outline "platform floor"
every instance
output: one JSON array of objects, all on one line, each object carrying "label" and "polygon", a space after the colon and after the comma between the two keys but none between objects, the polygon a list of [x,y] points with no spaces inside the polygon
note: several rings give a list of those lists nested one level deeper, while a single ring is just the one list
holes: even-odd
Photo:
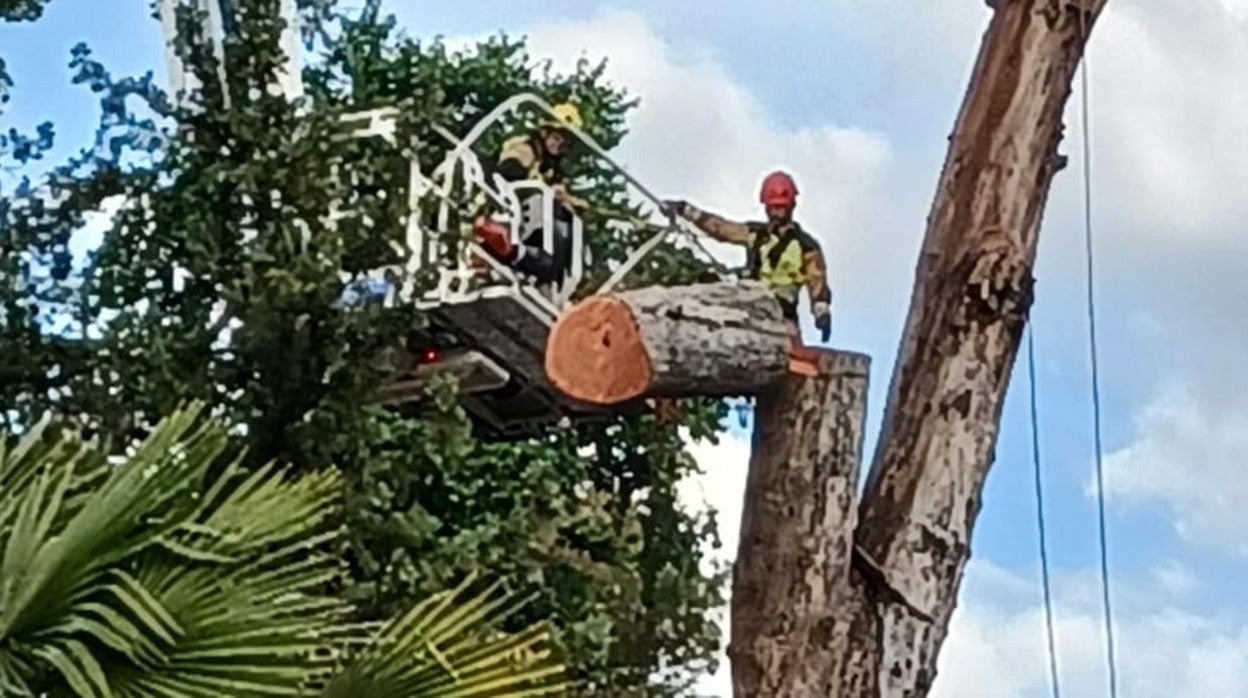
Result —
[{"label": "platform floor", "polygon": [[[548,381],[544,369],[544,352],[550,328],[510,294],[458,304],[442,305],[430,310],[429,315],[434,331],[454,336],[459,347],[486,355],[507,373],[506,384],[496,389],[463,394],[463,404],[481,430],[493,438],[523,437],[564,421],[571,423],[606,419],[619,412],[639,410],[638,405],[608,408],[573,401],[559,394]],[[424,390],[408,376],[398,375],[386,399],[389,403],[404,406],[420,402]]]}]

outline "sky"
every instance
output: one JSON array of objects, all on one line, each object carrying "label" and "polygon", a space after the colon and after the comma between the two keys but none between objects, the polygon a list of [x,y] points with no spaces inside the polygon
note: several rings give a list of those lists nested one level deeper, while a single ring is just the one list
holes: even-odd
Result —
[{"label": "sky", "polygon": [[[1243,0],[1110,0],[1090,48],[1091,182],[1109,549],[1121,695],[1248,697],[1248,501],[1248,323],[1240,318],[1248,282],[1248,196],[1248,81],[1248,3]],[[802,191],[797,217],[825,248],[834,295],[832,346],[872,355],[866,454],[871,454],[914,275],[914,263],[949,136],[990,11],[983,2],[922,0],[625,1],[575,0],[393,0],[389,5],[409,33],[459,43],[501,31],[529,37],[534,56],[568,67],[580,56],[608,59],[608,77],[642,99],[617,157],[650,188],[736,218],[757,217],[756,188],[763,174],[778,166],[792,171]],[[1054,182],[1041,234],[1032,328],[1036,343],[1039,420],[1062,690],[1071,696],[1107,695],[1100,601],[1083,228],[1082,138],[1077,99],[1071,99],[1063,148],[1071,163]],[[1049,696],[1039,578],[1026,364],[1020,360],[1011,382],[996,456],[974,535],[972,557],[936,683],[935,696]],[[69,48],[84,40],[118,73],[163,72],[159,33],[144,0],[110,0],[107,14],[98,0],[55,0],[40,23],[0,27],[0,49],[17,84],[4,124],[22,127],[53,118],[64,154],[88,141],[95,112],[89,93],[68,83]],[[691,444],[707,475],[685,484],[688,501],[718,507],[726,557],[735,550],[748,448],[743,431],[736,427],[718,444]],[[706,696],[731,695],[725,668],[703,683]]]}]

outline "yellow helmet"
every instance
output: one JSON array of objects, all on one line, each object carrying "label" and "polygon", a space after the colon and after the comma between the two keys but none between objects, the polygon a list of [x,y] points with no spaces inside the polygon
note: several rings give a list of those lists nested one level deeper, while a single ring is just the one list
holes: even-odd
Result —
[{"label": "yellow helmet", "polygon": [[575,105],[565,102],[554,106],[552,109],[552,115],[542,122],[544,126],[556,128],[565,128],[571,126],[580,129],[585,125],[579,110]]}]

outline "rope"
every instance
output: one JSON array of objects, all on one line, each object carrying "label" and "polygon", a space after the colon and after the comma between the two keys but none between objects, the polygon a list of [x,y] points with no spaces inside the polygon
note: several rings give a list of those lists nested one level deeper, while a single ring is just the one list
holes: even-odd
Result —
[{"label": "rope", "polygon": [[1100,553],[1100,569],[1110,698],[1117,698],[1117,677],[1113,620],[1110,592],[1110,571],[1108,561],[1108,538],[1106,528],[1100,395],[1095,303],[1095,288],[1091,177],[1092,173],[1090,123],[1088,60],[1086,53],[1088,31],[1086,11],[1080,10],[1080,21],[1084,52],[1082,59],[1081,82],[1083,161],[1083,185],[1087,291],[1087,308],[1090,356],[1098,520],[1098,534]]},{"label": "rope", "polygon": [[1048,658],[1051,688],[1053,698],[1061,698],[1058,670],[1048,555],[1042,476],[1036,382],[1035,357],[1033,333],[1029,325],[1027,335],[1027,353],[1033,464],[1038,534],[1044,603]]}]

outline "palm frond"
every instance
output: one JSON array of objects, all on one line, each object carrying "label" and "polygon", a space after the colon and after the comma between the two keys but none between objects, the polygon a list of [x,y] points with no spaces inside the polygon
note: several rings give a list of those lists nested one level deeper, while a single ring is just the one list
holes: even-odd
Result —
[{"label": "palm frond", "polygon": [[169,416],[121,463],[113,467],[97,449],[43,422],[11,448],[0,441],[0,695],[70,694],[84,697],[151,698],[281,696],[460,698],[557,695],[566,692],[565,668],[554,654],[549,632],[541,624],[510,635],[495,628],[522,604],[493,586],[472,594],[473,579],[423,602],[384,625],[353,623],[351,606],[330,592],[340,586],[345,569],[336,552],[341,544],[341,476],[332,469],[291,478],[273,466],[244,473],[235,461],[211,484],[205,476],[227,448],[226,432],[220,426],[199,420],[200,407],[194,404]]},{"label": "palm frond", "polygon": [[209,696],[232,695],[297,696],[307,682],[324,673],[337,660],[330,651],[348,623],[350,609],[344,600],[326,594],[343,574],[342,562],[331,552],[341,533],[324,525],[337,514],[341,481],[333,470],[289,481],[276,468],[265,468],[244,476],[231,467],[223,477],[236,483],[209,489],[203,505],[138,561],[136,575],[183,626],[183,635],[167,653],[159,672],[135,672],[117,676],[113,681],[118,696]]},{"label": "palm frond", "polygon": [[551,650],[552,638],[545,625],[537,625],[515,634],[499,632],[495,626],[520,606],[507,595],[498,593],[497,585],[471,595],[469,590],[475,580],[471,575],[458,587],[431,597],[379,629],[365,649],[354,656],[325,689],[323,698],[394,698],[416,696],[423,698],[466,698],[472,696],[512,697],[562,695],[568,692],[566,669]]},{"label": "palm frond", "polygon": [[0,637],[0,687],[31,692],[41,677],[54,676],[58,685],[79,696],[192,696],[297,695],[309,678],[323,675],[336,659],[325,650],[340,640],[350,608],[327,591],[341,574],[343,565],[330,553],[339,533],[324,524],[338,513],[340,480],[333,470],[290,481],[270,467],[245,476],[235,468],[205,489],[204,476],[227,447],[223,428],[199,421],[200,406],[193,405],[168,417],[122,464],[109,469],[103,455],[41,424],[0,459]]}]

